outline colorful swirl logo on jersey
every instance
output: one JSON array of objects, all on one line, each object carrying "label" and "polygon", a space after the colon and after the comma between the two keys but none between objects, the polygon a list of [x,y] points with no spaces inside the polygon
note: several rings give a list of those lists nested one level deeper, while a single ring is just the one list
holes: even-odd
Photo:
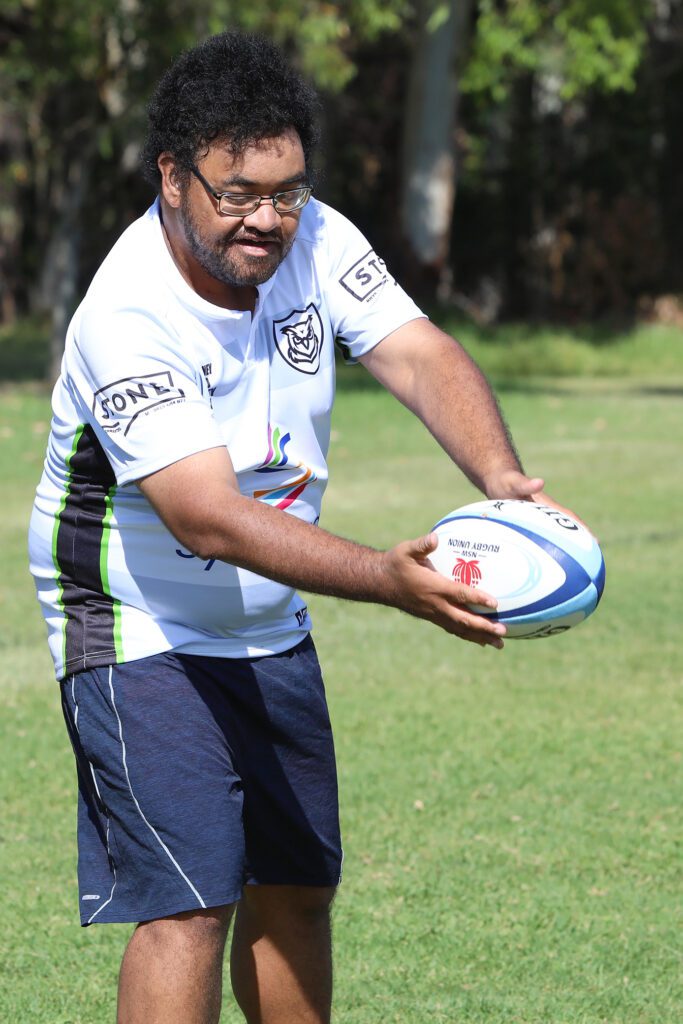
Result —
[{"label": "colorful swirl logo on jersey", "polygon": [[289,432],[283,434],[278,426],[274,431],[270,424],[268,430],[268,452],[262,465],[255,470],[259,473],[272,473],[290,469],[295,476],[283,484],[281,483],[273,487],[255,490],[254,497],[265,501],[281,509],[285,509],[297,499],[309,483],[316,480],[316,476],[310,468],[299,462],[295,463],[290,463],[285,449],[292,437]]}]

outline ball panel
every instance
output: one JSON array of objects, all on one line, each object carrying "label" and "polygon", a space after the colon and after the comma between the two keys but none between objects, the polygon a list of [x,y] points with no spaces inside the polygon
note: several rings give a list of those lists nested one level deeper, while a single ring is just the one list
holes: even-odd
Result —
[{"label": "ball panel", "polygon": [[[539,618],[586,589],[592,581],[583,567],[555,544],[514,523],[483,520],[470,515],[450,518],[435,528],[439,538],[439,548],[430,558],[436,568],[444,574],[479,587],[495,595],[498,600],[498,611],[490,616],[500,620],[538,613]],[[458,562],[464,562],[471,567],[469,580],[457,576]],[[455,523],[458,531],[455,537],[450,533]],[[476,572],[476,580],[472,580],[472,571]],[[442,538],[446,546],[442,550]]]},{"label": "ball panel", "polygon": [[600,601],[604,588],[606,576],[606,570],[604,560],[601,555],[601,564],[598,572],[594,580],[597,593],[597,598],[596,605]]},{"label": "ball panel", "polygon": [[434,529],[439,539],[438,549],[429,557],[435,567],[446,576],[487,591],[498,598],[498,610],[494,612],[472,606],[474,610],[488,618],[505,623],[510,638],[539,638],[563,632],[581,622],[593,612],[601,597],[605,578],[604,561],[599,546],[590,532],[552,507],[523,501],[506,500],[477,502],[451,512],[437,523]]},{"label": "ball panel", "polygon": [[602,554],[592,534],[578,523],[549,506],[521,500],[506,499],[476,502],[453,511],[436,525],[467,516],[474,516],[482,520],[504,522],[530,530],[533,534],[554,542],[583,565],[592,580],[596,580],[603,565]]},{"label": "ball panel", "polygon": [[507,612],[502,615],[494,613],[490,616],[508,624],[539,623],[558,620],[566,615],[573,615],[580,612],[586,618],[596,607],[598,599],[594,584],[589,582],[585,589],[578,593],[574,593],[568,598],[549,607],[531,607],[517,609],[512,612]]},{"label": "ball panel", "polygon": [[435,567],[446,576],[464,584],[481,587],[497,596],[500,610],[541,600],[562,587],[566,579],[565,569],[532,537],[526,537],[506,524],[467,517],[438,528],[439,548],[429,557]]},{"label": "ball panel", "polygon": [[[544,564],[552,567],[552,576],[543,574],[548,591],[545,595],[527,604],[504,607],[499,600],[498,619],[534,615],[539,619],[544,617],[548,611],[552,611],[585,592],[592,581],[583,567],[571,556],[551,542],[514,523],[505,523],[508,529],[527,538],[537,549],[537,556],[540,560],[540,551],[544,552],[548,557]],[[552,582],[558,579],[558,568],[563,571],[564,577],[558,585],[551,590]],[[500,616],[502,610],[506,615]]]},{"label": "ball panel", "polygon": [[560,634],[580,624],[587,616],[580,612],[567,615],[553,620],[540,623],[513,624],[509,626],[506,635],[506,639],[540,639]]}]

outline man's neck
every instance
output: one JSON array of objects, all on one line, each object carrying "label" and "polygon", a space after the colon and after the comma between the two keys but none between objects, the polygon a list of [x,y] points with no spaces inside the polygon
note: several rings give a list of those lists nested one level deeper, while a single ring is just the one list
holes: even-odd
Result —
[{"label": "man's neck", "polygon": [[208,274],[193,256],[182,246],[174,242],[174,231],[164,220],[160,207],[160,217],[163,237],[168,250],[175,264],[185,281],[199,296],[212,304],[229,310],[254,312],[259,292],[255,286],[233,286],[220,281]]}]

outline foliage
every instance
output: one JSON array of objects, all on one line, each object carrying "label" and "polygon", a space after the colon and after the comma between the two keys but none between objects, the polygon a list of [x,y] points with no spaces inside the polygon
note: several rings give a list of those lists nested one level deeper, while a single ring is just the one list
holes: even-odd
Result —
[{"label": "foliage", "polygon": [[635,89],[635,73],[641,61],[646,42],[645,19],[651,8],[650,0],[532,0],[506,0],[502,4],[492,0],[480,0],[475,44],[461,83],[464,92],[490,92],[494,100],[501,102],[508,93],[515,74],[521,71],[536,72],[550,80],[562,101],[570,100],[592,88],[610,91]]},{"label": "foliage", "polygon": [[243,2],[218,4],[208,21],[209,31],[220,31],[226,22],[249,31],[263,32],[295,53],[303,70],[322,88],[334,92],[341,90],[356,73],[354,52],[360,42],[372,42],[384,33],[398,31],[409,10],[407,0],[351,0],[347,2],[332,2],[325,0],[259,0],[249,3]]},{"label": "foliage", "polygon": [[55,308],[61,282],[73,275],[67,302],[72,304],[85,282],[77,270],[83,261],[86,281],[105,252],[110,228],[119,231],[126,192],[133,198],[144,193],[132,179],[144,126],[144,110],[151,88],[173,57],[199,39],[228,27],[264,32],[282,44],[321,88],[338,92],[355,73],[354,50],[358,43],[398,29],[407,10],[404,0],[340,3],[317,0],[128,0],[106,0],[94,6],[85,0],[63,0],[57,6],[50,0],[12,0],[0,16],[0,110],[7,126],[0,133],[0,150],[7,150],[6,168],[0,177],[0,209],[6,242],[0,249],[0,261],[6,269],[6,291],[0,284],[0,302],[10,318],[13,310],[43,311]]},{"label": "foliage", "polygon": [[23,317],[4,325],[0,324],[0,382],[35,380],[45,379],[49,361],[49,324],[45,317]]},{"label": "foliage", "polygon": [[462,79],[461,176],[453,244],[457,288],[481,305],[481,293],[488,291],[494,316],[561,320],[572,323],[609,316],[632,317],[641,298],[682,289],[683,251],[671,227],[681,216],[680,190],[672,186],[680,166],[679,137],[683,75],[683,6],[679,0],[663,5],[644,0],[572,0],[566,3],[531,0],[482,0],[472,53]]},{"label": "foliage", "polygon": [[[402,152],[411,151],[405,114],[408,78],[415,59],[418,15],[433,31],[442,24],[456,0],[104,0],[95,5],[82,0],[5,0],[0,19],[0,323],[26,313],[54,315],[55,337],[116,235],[145,207],[150,195],[136,175],[137,152],[144,132],[145,105],[153,84],[175,54],[210,33],[230,27],[261,31],[273,37],[324,91],[325,146],[319,195],[351,216],[388,258],[395,273],[413,289],[408,254],[411,227],[400,224]],[[631,315],[641,295],[683,291],[683,254],[678,227],[683,217],[683,193],[680,189],[683,7],[681,0],[476,0],[469,48],[459,76],[462,99],[457,126],[458,176],[449,268],[457,290],[475,302],[490,280],[497,294],[493,316],[580,320],[612,313]],[[426,218],[427,204],[411,204],[412,218]]]}]

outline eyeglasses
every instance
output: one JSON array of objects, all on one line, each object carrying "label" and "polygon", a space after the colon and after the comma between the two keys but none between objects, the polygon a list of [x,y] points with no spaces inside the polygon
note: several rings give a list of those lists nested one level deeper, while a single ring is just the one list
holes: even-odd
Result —
[{"label": "eyeglasses", "polygon": [[312,187],[304,186],[264,196],[252,194],[215,191],[195,166],[190,166],[191,171],[217,203],[218,211],[221,215],[242,218],[250,215],[255,212],[263,201],[270,201],[277,212],[281,214],[291,213],[303,207],[308,201],[312,193]]}]

